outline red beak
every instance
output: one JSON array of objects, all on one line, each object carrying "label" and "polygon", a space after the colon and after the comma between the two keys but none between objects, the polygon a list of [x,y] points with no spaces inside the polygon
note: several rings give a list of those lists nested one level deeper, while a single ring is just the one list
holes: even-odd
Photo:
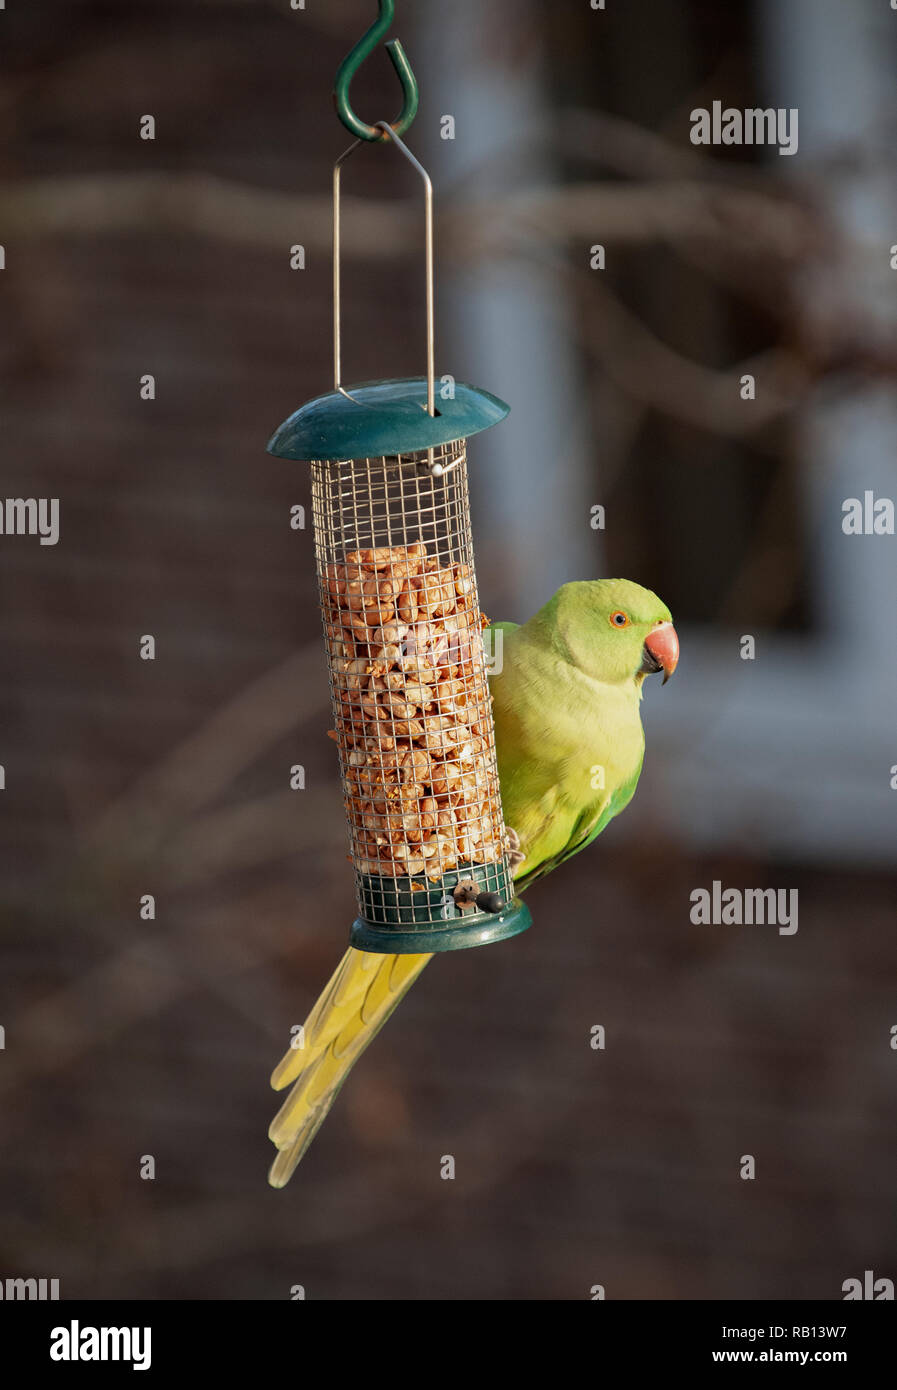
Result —
[{"label": "red beak", "polygon": [[663,670],[664,674],[664,685],[677,668],[679,657],[679,643],[676,631],[672,623],[667,620],[656,625],[645,640],[644,647],[653,665],[654,670]]}]

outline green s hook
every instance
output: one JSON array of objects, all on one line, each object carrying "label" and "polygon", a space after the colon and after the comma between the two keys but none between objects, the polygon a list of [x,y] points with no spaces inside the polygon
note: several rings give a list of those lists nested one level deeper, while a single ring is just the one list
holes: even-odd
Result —
[{"label": "green s hook", "polygon": [[[368,141],[380,141],[388,138],[384,131],[359,119],[352,109],[349,98],[351,84],[359,68],[370,55],[390,28],[394,20],[395,0],[379,0],[379,17],[340,65],[335,82],[334,97],[337,112],[342,122],[356,138]],[[408,130],[417,113],[419,102],[419,90],[417,81],[401,43],[397,40],[389,40],[385,46],[402,86],[404,101],[401,113],[389,125],[401,137]]]}]

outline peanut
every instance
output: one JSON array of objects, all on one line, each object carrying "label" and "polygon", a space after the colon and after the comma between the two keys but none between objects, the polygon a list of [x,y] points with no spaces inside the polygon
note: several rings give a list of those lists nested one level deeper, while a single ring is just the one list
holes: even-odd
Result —
[{"label": "peanut", "polygon": [[487,621],[476,609],[474,576],[464,562],[441,563],[422,541],[405,546],[360,548],[322,566],[320,589],[336,710],[336,729],[329,731],[341,750],[347,809],[358,873],[389,876],[425,874],[431,881],[467,862],[498,862],[504,853],[499,793],[491,757],[492,732],[481,628]]},{"label": "peanut", "polygon": [[376,570],[389,567],[393,557],[393,549],[387,546],[370,549],[356,550],[348,553],[346,559],[348,563]]},{"label": "peanut", "polygon": [[396,610],[400,619],[407,624],[417,623],[419,610],[417,595],[413,580],[409,577],[406,583],[399,592],[396,601]]}]

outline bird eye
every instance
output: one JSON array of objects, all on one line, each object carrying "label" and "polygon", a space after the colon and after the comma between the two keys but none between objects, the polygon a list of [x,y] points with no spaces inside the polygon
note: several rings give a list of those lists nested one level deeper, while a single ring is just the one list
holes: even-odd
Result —
[{"label": "bird eye", "polygon": [[621,610],[616,610],[611,616],[610,620],[611,624],[620,628],[624,628],[629,625],[630,620],[627,614]]}]

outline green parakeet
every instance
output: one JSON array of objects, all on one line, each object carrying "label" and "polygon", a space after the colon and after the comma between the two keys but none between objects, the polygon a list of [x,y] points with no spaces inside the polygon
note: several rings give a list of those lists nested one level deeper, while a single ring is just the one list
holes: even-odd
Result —
[{"label": "green parakeet", "polygon": [[[665,683],[678,664],[678,641],[669,610],[655,594],[632,582],[617,579],[568,583],[524,625],[493,624],[493,671],[490,675],[504,821],[512,838],[515,887],[520,891],[592,842],[633,797],[645,752],[640,707],[644,675],[663,671]],[[275,1187],[284,1186],[311,1142],[350,1069],[432,956],[363,953],[349,948],[306,1022],[303,1049],[289,1050],[272,1075],[273,1088],[293,1087],[268,1131],[278,1150],[268,1178]]]},{"label": "green parakeet", "polygon": [[678,643],[668,610],[655,594],[626,580],[567,583],[526,625],[494,624],[502,636],[502,671],[491,680],[502,803],[506,825],[516,832],[522,857],[515,866],[515,886],[519,891],[588,845],[630,801],[636,789],[644,754],[644,737],[639,709],[645,674],[663,669],[666,681],[678,662]]}]

